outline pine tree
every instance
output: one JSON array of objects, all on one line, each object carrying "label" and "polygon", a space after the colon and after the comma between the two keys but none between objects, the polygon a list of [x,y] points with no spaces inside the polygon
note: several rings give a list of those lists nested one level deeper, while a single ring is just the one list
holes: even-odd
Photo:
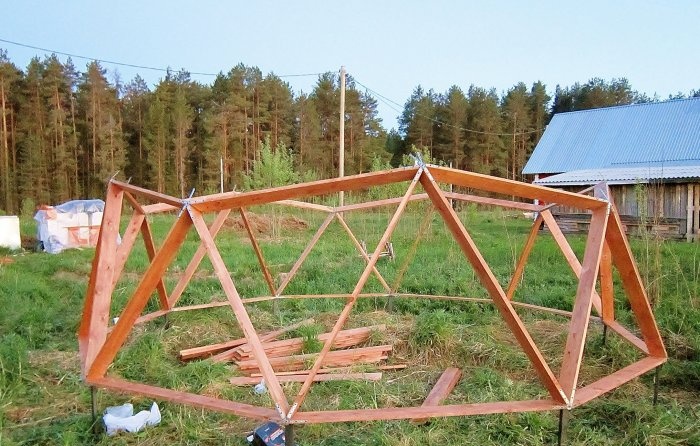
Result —
[{"label": "pine tree", "polygon": [[21,172],[20,185],[22,196],[32,199],[39,203],[50,203],[48,164],[49,158],[49,149],[44,138],[46,126],[46,108],[42,93],[42,83],[44,72],[44,66],[36,56],[28,65],[25,80],[25,96],[18,119],[20,136],[21,140],[19,144]]},{"label": "pine tree", "polygon": [[165,192],[166,188],[166,179],[168,144],[168,129],[165,105],[161,99],[162,93],[157,92],[146,113],[144,132],[144,145],[148,153],[147,162],[148,170],[149,186],[159,192]]},{"label": "pine tree", "polygon": [[145,116],[147,110],[150,93],[145,81],[137,74],[134,79],[126,86],[123,100],[124,106],[124,130],[127,136],[128,144],[128,159],[127,176],[132,177],[134,184],[143,185],[148,184],[146,163],[147,157],[144,140]]},{"label": "pine tree", "polygon": [[506,132],[511,134],[504,141],[504,145],[511,148],[507,161],[506,171],[511,179],[515,179],[519,176],[526,159],[526,155],[530,149],[531,141],[529,137],[529,133],[532,129],[531,125],[530,110],[530,98],[526,85],[521,82],[508,90],[502,101],[502,110],[504,122],[502,127]]},{"label": "pine tree", "polygon": [[175,164],[175,169],[180,196],[185,197],[185,193],[187,173],[187,161],[190,149],[189,147],[188,134],[192,126],[193,111],[187,102],[183,88],[179,85],[175,93],[174,100],[171,113],[174,132],[173,139],[173,148]]},{"label": "pine tree", "polygon": [[12,118],[16,112],[20,87],[18,82],[22,80],[22,73],[9,59],[5,50],[0,49],[0,165],[2,169],[2,175],[0,175],[0,189],[2,193],[0,209],[3,209],[10,213],[15,213],[17,196],[15,180],[16,154],[14,150],[15,142],[13,138],[15,123]]}]

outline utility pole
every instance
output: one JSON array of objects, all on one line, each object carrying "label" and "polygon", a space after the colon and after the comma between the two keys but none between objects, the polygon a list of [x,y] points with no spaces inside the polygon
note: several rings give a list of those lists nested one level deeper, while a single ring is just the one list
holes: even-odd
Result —
[{"label": "utility pole", "polygon": [[[346,74],[345,67],[341,65],[340,74],[340,91],[339,134],[339,176],[340,178],[344,177],[344,154],[345,114],[345,94]],[[339,191],[339,206],[344,206],[344,191]]]}]

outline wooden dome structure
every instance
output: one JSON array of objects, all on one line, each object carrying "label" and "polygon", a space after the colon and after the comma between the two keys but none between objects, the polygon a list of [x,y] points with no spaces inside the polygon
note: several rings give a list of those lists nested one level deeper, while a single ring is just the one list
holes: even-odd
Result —
[{"label": "wooden dome structure", "polygon": [[[184,199],[176,198],[112,179],[108,184],[104,214],[78,335],[82,374],[87,385],[181,403],[255,419],[270,420],[283,424],[406,419],[500,413],[573,409],[665,363],[667,355],[619,216],[603,183],[578,194],[419,162],[416,166],[240,193],[229,192]],[[427,199],[437,211],[516,341],[531,363],[548,397],[543,399],[462,404],[426,404],[422,406],[322,411],[305,411],[303,403],[337,336],[360,298],[369,277],[374,274],[386,285],[375,266],[408,202]],[[271,408],[163,388],[110,376],[107,371],[135,325],[177,311],[192,310],[215,305],[229,305],[253,352],[274,404]],[[367,262],[351,294],[335,296],[345,299],[345,305],[295,397],[288,399],[262,346],[260,336],[252,324],[246,306],[248,302],[286,298],[282,292],[332,220],[338,220]],[[239,212],[247,227],[246,210],[247,206],[276,203],[328,213],[324,221],[284,281],[276,287],[252,231],[248,231],[271,295],[242,299],[217,247],[215,236],[231,211]],[[568,334],[558,374],[551,368],[515,310],[520,306],[535,307],[512,299],[541,225],[546,225],[579,281],[572,312],[558,312],[570,317]],[[458,200],[537,213],[509,286],[502,287],[448,200]],[[579,377],[590,320],[596,317],[643,354],[642,359],[584,386],[579,386]],[[138,235],[142,235],[151,262],[113,326],[110,311],[112,294]],[[366,254],[343,220],[344,213],[381,206],[396,206],[375,251]],[[220,303],[179,308],[178,300],[201,261],[207,255],[228,300]],[[399,197],[331,208],[297,199],[393,183],[406,183],[405,193]],[[584,255],[580,263],[548,210],[555,204],[578,208],[591,214]],[[194,231],[202,243],[173,290],[167,291],[162,277],[189,233]],[[636,320],[639,336],[620,324],[615,317],[613,301],[613,267],[618,272],[627,301]],[[149,214],[171,212],[176,219],[161,246],[157,250],[146,218]],[[551,204],[539,205],[510,200],[442,191],[438,182],[494,195],[511,196]],[[122,208],[134,210],[120,244],[117,244]],[[153,293],[157,293],[160,310],[141,315]],[[216,214],[210,227],[205,221],[205,214]],[[396,292],[386,286],[386,297]],[[424,192],[416,193],[419,184]]]}]

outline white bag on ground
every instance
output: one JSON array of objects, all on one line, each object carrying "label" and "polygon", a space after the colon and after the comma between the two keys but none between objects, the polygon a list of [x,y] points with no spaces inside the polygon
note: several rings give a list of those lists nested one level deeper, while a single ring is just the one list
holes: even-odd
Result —
[{"label": "white bag on ground", "polygon": [[103,418],[108,436],[111,436],[119,432],[124,431],[134,433],[138,432],[147,426],[151,426],[159,424],[161,420],[161,416],[158,405],[154,402],[151,407],[150,411],[145,410],[141,411],[135,415],[133,413],[133,406],[130,402],[120,406],[113,406],[105,409]]}]

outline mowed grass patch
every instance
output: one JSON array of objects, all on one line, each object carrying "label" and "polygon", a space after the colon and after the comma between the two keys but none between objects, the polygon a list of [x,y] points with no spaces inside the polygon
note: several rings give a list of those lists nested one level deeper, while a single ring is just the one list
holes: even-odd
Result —
[{"label": "mowed grass patch", "polygon": [[[163,423],[138,434],[95,438],[91,434],[90,393],[80,379],[76,337],[93,250],[74,250],[57,255],[29,254],[13,257],[14,263],[0,266],[0,426],[0,444],[245,444],[244,435],[260,423],[171,403],[160,403]],[[385,372],[381,382],[334,382],[314,384],[303,410],[419,406],[445,368],[459,366],[464,375],[445,403],[450,404],[547,397],[533,369],[497,310],[490,304],[433,300],[420,297],[360,298],[345,328],[386,323],[386,330],[373,333],[366,345],[393,344],[389,363],[409,363],[405,370]],[[660,405],[652,407],[653,382],[647,375],[573,412],[568,431],[570,444],[699,444],[697,390],[700,386],[700,304],[699,300],[700,252],[697,244],[664,242],[661,277],[662,293],[654,309],[671,358],[661,373]],[[269,395],[258,395],[249,387],[232,387],[226,380],[237,373],[232,367],[205,360],[183,363],[177,359],[178,350],[242,337],[242,332],[229,306],[174,314],[135,327],[109,373],[138,381],[271,407]],[[554,444],[557,424],[556,412],[518,414],[436,419],[426,426],[400,421],[299,426],[296,430],[300,445]],[[422,236],[399,287],[399,292],[474,297],[488,297],[471,267],[437,215]],[[365,264],[339,225],[332,224],[284,294],[351,292]],[[468,206],[459,214],[502,287],[506,288],[532,222],[509,212],[480,212]],[[541,231],[514,299],[570,311],[577,281],[549,234]],[[288,271],[324,218],[323,214],[258,207],[252,211],[271,223],[270,229],[256,234],[275,282]],[[287,335],[305,337],[305,351],[318,350],[313,334],[330,329],[346,301],[324,298],[249,304],[249,314],[258,331],[266,332],[313,316],[312,326]],[[217,243],[242,298],[269,294],[247,234],[231,224],[217,236]],[[586,346],[581,382],[588,383],[637,359],[638,353],[611,331],[604,346],[600,324],[592,320]],[[569,319],[518,308],[518,312],[553,370],[558,373]],[[412,204],[391,239],[397,259],[381,258],[377,267],[392,286],[420,228],[426,208]],[[138,240],[114,295],[111,317],[117,317],[149,264],[143,244]],[[206,257],[179,302],[184,306],[226,299]],[[347,223],[372,252],[393,210],[346,214]],[[164,277],[168,291],[176,284],[200,243],[192,233]],[[148,408],[150,400],[100,390],[98,407],[131,401],[138,410]],[[634,331],[635,324],[616,275],[616,317]],[[148,217],[159,247],[172,224],[173,215]],[[580,258],[585,241],[584,236],[567,236]],[[633,239],[632,246],[638,258],[655,253]],[[382,292],[382,286],[372,278],[363,292]],[[285,394],[294,398],[301,385],[284,384]],[[285,226],[287,213],[306,223]],[[158,299],[154,292],[146,311],[158,309]]]}]

